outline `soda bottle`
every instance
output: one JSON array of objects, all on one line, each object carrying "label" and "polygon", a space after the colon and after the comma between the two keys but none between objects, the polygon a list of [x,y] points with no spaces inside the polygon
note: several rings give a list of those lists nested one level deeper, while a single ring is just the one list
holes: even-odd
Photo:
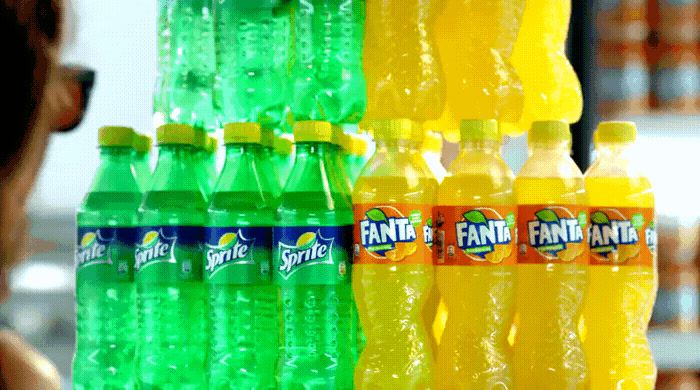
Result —
[{"label": "soda bottle", "polygon": [[357,181],[353,194],[353,207],[355,217],[353,287],[362,326],[368,341],[355,369],[355,387],[360,388],[382,388],[425,389],[434,387],[433,353],[428,332],[425,325],[422,310],[433,283],[432,248],[432,224],[431,213],[438,183],[428,172],[424,162],[413,155],[417,153],[416,132],[420,131],[417,124],[407,119],[378,121],[372,125],[377,148]]},{"label": "soda bottle", "polygon": [[447,0],[408,1],[402,0],[385,0],[383,1],[368,1],[367,12],[364,60],[364,68],[367,80],[367,96],[368,102],[366,119],[375,119],[408,118],[421,123],[427,120],[439,118],[443,110],[446,95],[444,79],[440,57],[433,32],[438,16]]},{"label": "soda bottle", "polygon": [[217,165],[217,160],[218,142],[217,138],[208,135],[206,152],[205,169],[207,174],[208,182],[209,187],[213,189],[216,186],[218,177]]},{"label": "soda bottle", "polygon": [[274,221],[273,195],[260,176],[266,174],[257,167],[256,155],[260,146],[260,127],[255,123],[234,123],[224,126],[224,139],[226,146],[226,158],[221,177],[212,195],[207,226],[205,230],[205,281],[207,286],[209,305],[209,350],[207,367],[210,389],[226,388],[275,389],[277,385],[275,376],[279,341],[278,306],[278,288],[271,283],[272,228]]},{"label": "soda bottle", "polygon": [[152,144],[152,140],[150,136],[142,134],[135,134],[133,140],[133,146],[134,152],[132,164],[135,173],[135,177],[140,188],[141,192],[146,192],[149,188],[152,174],[150,166],[150,152]]},{"label": "soda bottle", "polygon": [[270,189],[275,199],[279,198],[282,190],[278,177],[278,174],[273,163],[274,147],[274,140],[275,136],[273,131],[268,129],[261,129],[261,146],[257,152],[257,164],[259,167],[260,171],[264,173],[263,180],[267,181],[266,188]]},{"label": "soda bottle", "polygon": [[281,197],[273,233],[273,282],[281,288],[282,340],[278,373],[281,389],[317,388],[353,389],[354,351],[352,325],[352,290],[350,282],[351,260],[350,256],[353,218],[350,199],[342,194],[340,181],[331,167],[329,152],[332,135],[330,122],[302,121],[295,124],[296,157],[294,166]]},{"label": "soda bottle", "polygon": [[513,51],[525,8],[525,0],[483,0],[479,1],[447,0],[447,5],[437,22],[436,35],[444,68],[449,106],[455,118],[472,118],[487,119],[496,118],[499,122],[514,125],[518,122],[523,109],[523,87],[513,66],[509,60]]},{"label": "soda bottle", "polygon": [[332,166],[341,182],[344,193],[346,193],[348,197],[351,197],[353,184],[347,172],[342,155],[343,157],[343,152],[347,147],[347,137],[342,127],[335,125],[332,128],[332,139],[330,147],[329,157],[330,157]]},{"label": "soda bottle", "polygon": [[200,389],[206,386],[204,368],[207,340],[205,321],[206,303],[202,276],[204,268],[202,262],[204,232],[203,227],[206,220],[207,203],[198,183],[192,151],[195,141],[195,130],[188,125],[168,124],[157,128],[159,154],[150,191],[145,194],[139,212],[139,232],[135,255],[138,319],[138,347],[136,360],[139,389]]},{"label": "soda bottle", "polygon": [[362,65],[365,12],[365,0],[294,0],[294,63],[292,69],[292,98],[291,109],[295,120],[324,120],[334,123],[358,123],[362,117],[366,107],[366,85]]},{"label": "soda bottle", "polygon": [[441,161],[443,145],[443,141],[442,137],[439,133],[431,131],[425,131],[423,141],[421,148],[422,155],[430,170],[438,182],[441,183],[446,176],[447,172]]},{"label": "soda bottle", "polygon": [[522,114],[517,128],[510,129],[516,135],[529,128],[532,121],[545,120],[560,120],[570,123],[576,123],[582,115],[582,94],[579,81],[565,54],[565,49],[572,3],[568,1],[554,0],[527,0],[520,30],[512,54],[511,61],[521,81],[525,93]]},{"label": "soda bottle", "polygon": [[632,159],[631,150],[636,138],[636,126],[629,122],[601,122],[596,132],[596,147],[598,156],[585,175],[586,190],[590,201],[590,281],[583,311],[586,334],[584,344],[590,375],[591,388],[624,388],[630,386],[641,389],[654,389],[656,370],[646,335],[657,287],[656,263],[654,197],[650,183]]},{"label": "soda bottle", "polygon": [[366,163],[368,159],[367,154],[369,149],[368,144],[369,143],[365,137],[359,134],[347,133],[346,144],[347,147],[343,156],[343,162],[349,176],[351,183],[355,183]]},{"label": "soda bottle", "polygon": [[258,122],[263,128],[281,129],[286,121],[287,115],[287,105],[290,97],[288,74],[291,47],[290,0],[220,0],[214,2],[214,9],[217,73],[220,80],[217,96],[217,104],[223,122]]},{"label": "soda bottle", "polygon": [[443,389],[455,388],[478,389],[496,388],[513,389],[512,353],[507,341],[515,310],[516,256],[516,224],[517,207],[513,189],[514,175],[500,156],[500,139],[497,121],[493,120],[463,120],[460,125],[461,141],[459,156],[449,165],[449,173],[438,190],[437,206],[432,210],[436,232],[434,258],[437,285],[448,312],[446,325],[438,347],[436,369],[437,387]]},{"label": "soda bottle", "polygon": [[589,254],[587,240],[588,201],[584,186],[583,175],[570,156],[571,138],[568,123],[557,121],[538,121],[533,123],[528,135],[529,157],[515,181],[518,210],[518,279],[516,303],[516,332],[513,346],[516,387],[527,389],[571,389],[588,388],[589,380],[585,357],[578,331],[578,325],[588,281]]},{"label": "soda bottle", "polygon": [[283,188],[290,173],[294,162],[294,143],[293,136],[289,134],[282,134],[278,136],[275,136],[274,143],[274,153],[272,157],[272,161],[274,168],[277,173],[280,188]]},{"label": "soda bottle", "polygon": [[168,116],[166,123],[184,123],[212,132],[216,126],[216,118],[213,101],[214,91],[214,82],[216,69],[212,4],[212,0],[198,0],[174,1],[168,1],[171,8],[170,38],[171,60],[172,66],[170,85],[166,85],[169,101]]},{"label": "soda bottle", "polygon": [[205,196],[205,199],[208,200],[212,190],[210,183],[210,178],[207,167],[208,155],[207,149],[208,145],[208,136],[203,130],[195,129],[194,147],[191,151],[192,155],[193,168],[202,191]]},{"label": "soda bottle", "polygon": [[99,130],[100,164],[90,189],[77,212],[77,239],[75,255],[76,267],[76,347],[73,363],[73,388],[82,390],[111,388],[136,389],[134,358],[136,343],[137,314],[135,309],[134,260],[134,249],[136,241],[137,212],[141,199],[141,194],[131,167],[134,129],[123,127],[104,127]]},{"label": "soda bottle", "polygon": [[156,80],[153,97],[153,121],[155,126],[159,126],[169,121],[170,113],[170,91],[172,80],[172,22],[173,0],[158,0],[157,39],[157,69]]}]

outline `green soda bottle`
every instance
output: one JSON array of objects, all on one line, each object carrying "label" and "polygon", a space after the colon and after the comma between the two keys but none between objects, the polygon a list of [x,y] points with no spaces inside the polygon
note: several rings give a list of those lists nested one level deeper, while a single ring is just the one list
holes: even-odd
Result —
[{"label": "green soda bottle", "polygon": [[263,173],[263,180],[267,181],[266,186],[271,189],[275,201],[280,196],[282,189],[278,178],[278,174],[273,163],[274,147],[274,131],[269,129],[261,129],[261,147],[256,153],[257,163]]},{"label": "green soda bottle", "polygon": [[350,281],[353,213],[351,203],[345,195],[331,163],[329,154],[332,137],[331,125],[327,122],[303,121],[295,123],[296,156],[294,166],[284,190],[276,216],[276,225],[273,230],[273,281],[281,290],[283,344],[280,349],[278,374],[281,389],[352,389],[355,354],[353,342],[352,309],[353,305]]},{"label": "green soda bottle", "polygon": [[76,274],[76,312],[77,316],[76,347],[73,363],[73,388],[79,390],[112,388],[136,389],[134,358],[136,342],[136,321],[134,276],[133,272],[138,210],[141,199],[141,194],[131,168],[133,149],[134,129],[123,127],[102,127],[98,135],[101,161],[91,187],[77,213]]},{"label": "green soda bottle", "polygon": [[203,130],[195,129],[194,147],[192,150],[193,167],[196,175],[197,180],[206,199],[208,201],[209,197],[211,194],[212,188],[209,173],[207,168],[208,154],[207,150],[208,140],[208,136]]},{"label": "green soda bottle", "polygon": [[133,149],[134,147],[133,166],[136,180],[141,192],[149,191],[152,174],[150,166],[150,152],[152,144],[152,139],[148,135],[140,134],[136,134],[134,138]]},{"label": "green soda bottle", "polygon": [[207,151],[205,165],[205,169],[207,173],[209,187],[213,189],[216,185],[218,177],[217,164],[218,141],[214,136],[209,136],[207,142]]},{"label": "green soda bottle", "polygon": [[260,148],[260,127],[252,123],[235,123],[225,125],[226,159],[220,180],[212,195],[209,211],[209,218],[205,233],[206,250],[205,255],[205,282],[207,286],[210,313],[208,371],[210,389],[273,389],[277,388],[276,367],[279,345],[278,298],[280,289],[271,282],[272,227],[274,222],[273,194],[261,176],[266,174],[257,166],[256,156]]},{"label": "green soda bottle", "polygon": [[203,227],[207,217],[207,204],[196,177],[192,152],[195,140],[195,130],[188,125],[168,124],[158,128],[157,133],[159,152],[151,189],[145,195],[139,213],[139,234],[135,255],[138,319],[139,323],[137,361],[139,389],[199,389],[206,388],[204,368],[207,341],[205,320],[206,304],[204,293],[202,256],[204,232]]},{"label": "green soda bottle", "polygon": [[273,165],[277,173],[279,183],[282,189],[285,185],[288,177],[291,171],[294,161],[294,142],[292,134],[282,134],[278,136],[275,136],[274,143],[274,153],[272,157]]}]

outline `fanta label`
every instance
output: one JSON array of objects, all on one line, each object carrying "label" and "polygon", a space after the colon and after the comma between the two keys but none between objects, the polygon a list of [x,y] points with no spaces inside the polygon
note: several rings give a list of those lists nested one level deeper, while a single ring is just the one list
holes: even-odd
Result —
[{"label": "fanta label", "polygon": [[85,281],[133,282],[134,250],[137,234],[137,228],[93,227],[77,227],[77,240],[75,252],[76,274],[78,282]]},{"label": "fanta label", "polygon": [[587,234],[588,211],[587,207],[576,205],[520,205],[518,209],[518,253],[517,262],[527,264],[562,263],[589,264],[589,256]]},{"label": "fanta label", "polygon": [[205,231],[205,254],[204,258],[205,280],[210,283],[223,284],[252,284],[270,280],[272,227],[207,227]]},{"label": "fanta label", "polygon": [[623,208],[619,207],[601,208],[596,207],[591,209],[590,217],[589,242],[591,257],[590,263],[594,265],[653,266],[653,261],[655,250],[656,236],[654,218],[654,210],[650,208]]},{"label": "fanta label", "polygon": [[202,247],[204,231],[202,227],[182,226],[152,226],[150,227],[140,227],[135,253],[135,267],[137,280],[145,282],[182,281],[191,281],[202,280]]},{"label": "fanta label", "polygon": [[329,285],[349,282],[351,265],[350,254],[351,244],[350,237],[352,225],[331,227],[325,226],[285,227],[273,227],[273,252],[272,273],[273,281],[280,285]]},{"label": "fanta label", "polygon": [[517,211],[515,206],[494,206],[490,207],[476,206],[438,206],[433,209],[433,216],[435,227],[435,247],[433,251],[434,265],[441,265],[478,266],[501,265],[512,265],[516,263],[516,215]]},{"label": "fanta label", "polygon": [[430,206],[422,205],[394,204],[390,205],[374,204],[360,204],[354,206],[355,223],[353,252],[354,256],[354,264],[432,264],[433,226]]}]

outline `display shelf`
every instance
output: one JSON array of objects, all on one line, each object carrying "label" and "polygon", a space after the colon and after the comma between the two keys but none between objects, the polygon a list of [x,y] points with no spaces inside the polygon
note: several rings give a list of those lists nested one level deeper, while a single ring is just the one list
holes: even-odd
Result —
[{"label": "display shelf", "polygon": [[659,370],[680,369],[700,370],[700,332],[682,332],[663,330],[651,330],[648,334],[650,344],[657,366]]}]

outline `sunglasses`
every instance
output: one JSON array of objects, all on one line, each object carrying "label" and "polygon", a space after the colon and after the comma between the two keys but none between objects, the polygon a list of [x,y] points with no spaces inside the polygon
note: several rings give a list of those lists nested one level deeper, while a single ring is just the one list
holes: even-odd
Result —
[{"label": "sunglasses", "polygon": [[59,65],[57,71],[57,75],[52,86],[56,108],[52,117],[52,130],[61,133],[69,132],[79,126],[85,115],[95,81],[96,73],[94,70],[80,66],[70,65]]}]

